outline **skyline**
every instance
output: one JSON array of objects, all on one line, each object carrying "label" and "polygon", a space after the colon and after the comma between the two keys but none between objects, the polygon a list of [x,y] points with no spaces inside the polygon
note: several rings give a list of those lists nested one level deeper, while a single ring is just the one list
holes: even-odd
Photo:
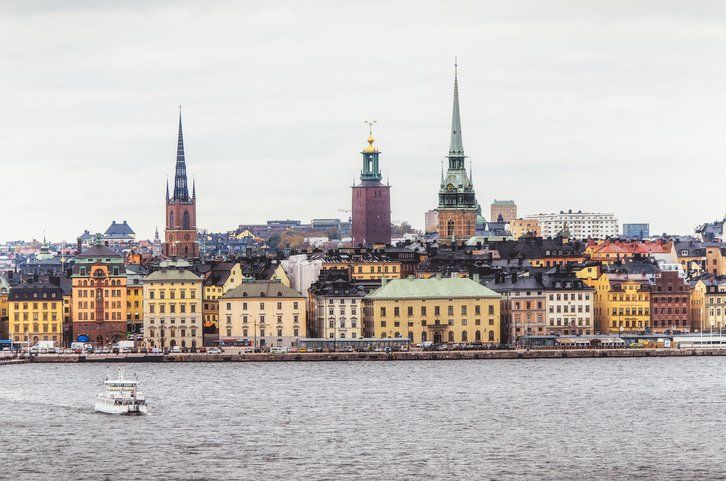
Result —
[{"label": "skyline", "polygon": [[[385,180],[390,178],[392,218],[422,228],[424,212],[436,206],[441,163],[449,148],[454,56],[458,56],[463,139],[478,200],[486,217],[492,199],[514,199],[521,215],[570,209],[613,213],[622,222],[649,222],[653,233],[691,233],[694,225],[723,217],[726,197],[716,174],[726,151],[721,132],[726,110],[725,69],[718,62],[726,21],[716,2],[685,8],[675,2],[651,9],[642,3],[632,10],[620,1],[598,12],[561,1],[549,10],[525,1],[517,9],[492,3],[459,3],[454,8],[406,2],[345,7],[332,2],[314,2],[299,15],[290,4],[267,7],[219,3],[206,10],[161,1],[113,8],[78,2],[76,9],[61,11],[37,1],[30,6],[1,7],[0,39],[9,46],[24,40],[27,51],[23,56],[7,51],[0,57],[10,73],[2,80],[4,111],[0,119],[0,150],[6,178],[17,179],[0,189],[0,205],[4,206],[2,241],[37,238],[72,242],[83,230],[102,231],[113,221],[127,220],[140,238],[153,238],[154,228],[164,229],[164,182],[174,174],[177,104],[183,104],[188,175],[198,183],[198,226],[215,232],[278,218],[348,217],[352,180],[357,177],[368,131],[364,119],[378,119],[374,133]],[[419,15],[414,23],[406,14],[413,7]],[[370,11],[381,12],[370,25]]]}]

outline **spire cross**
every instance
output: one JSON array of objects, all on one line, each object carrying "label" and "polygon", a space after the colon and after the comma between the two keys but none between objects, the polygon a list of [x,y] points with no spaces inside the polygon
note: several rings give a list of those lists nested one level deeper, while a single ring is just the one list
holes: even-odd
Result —
[{"label": "spire cross", "polygon": [[377,120],[369,121],[367,120],[363,122],[369,126],[369,134],[372,135],[372,129],[374,124],[377,123]]}]

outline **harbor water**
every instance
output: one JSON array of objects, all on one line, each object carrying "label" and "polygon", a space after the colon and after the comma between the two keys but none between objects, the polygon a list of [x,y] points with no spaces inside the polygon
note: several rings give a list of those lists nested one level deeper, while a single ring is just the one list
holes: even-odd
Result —
[{"label": "harbor water", "polygon": [[726,475],[726,357],[693,357],[685,358],[489,360],[390,362],[189,363],[125,364],[126,375],[136,375],[148,400],[150,415],[120,418],[95,412],[92,404],[106,374],[113,375],[120,364],[25,364],[0,367],[0,455],[3,460],[0,479],[37,480],[105,479],[164,480],[284,479],[409,479],[413,478],[520,479],[724,479]]}]

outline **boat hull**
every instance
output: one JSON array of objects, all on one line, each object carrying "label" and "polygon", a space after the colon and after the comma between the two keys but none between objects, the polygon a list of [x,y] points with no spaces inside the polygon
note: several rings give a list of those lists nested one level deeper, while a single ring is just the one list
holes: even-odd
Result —
[{"label": "boat hull", "polygon": [[148,409],[146,405],[114,405],[101,402],[97,402],[95,406],[95,411],[107,414],[120,415],[142,415],[148,413]]}]

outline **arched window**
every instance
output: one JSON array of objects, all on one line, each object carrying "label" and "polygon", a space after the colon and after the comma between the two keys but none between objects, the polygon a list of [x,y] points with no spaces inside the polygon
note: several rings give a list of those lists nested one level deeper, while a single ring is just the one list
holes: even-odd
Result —
[{"label": "arched window", "polygon": [[453,219],[449,219],[447,222],[447,236],[451,236],[454,235],[454,226],[455,224]]},{"label": "arched window", "polygon": [[462,334],[462,342],[468,342],[468,333],[467,331],[463,331]]},{"label": "arched window", "polygon": [[494,331],[489,331],[488,338],[490,342],[493,342],[494,340]]},{"label": "arched window", "polygon": [[450,342],[454,342],[454,333],[453,331],[449,331],[448,334],[448,341]]},{"label": "arched window", "polygon": [[424,330],[424,332],[422,332],[421,336],[422,342],[427,342],[427,334]]},{"label": "arched window", "polygon": [[189,230],[190,228],[190,219],[189,214],[187,210],[185,210],[183,214],[183,229],[185,230]]},{"label": "arched window", "polygon": [[475,340],[477,341],[481,341],[481,332],[478,330],[476,330],[475,333]]},{"label": "arched window", "polygon": [[170,227],[174,227],[174,213],[172,210],[169,214],[169,225]]},{"label": "arched window", "polygon": [[414,341],[414,334],[413,332],[409,332],[408,335],[409,340],[412,342]]}]

